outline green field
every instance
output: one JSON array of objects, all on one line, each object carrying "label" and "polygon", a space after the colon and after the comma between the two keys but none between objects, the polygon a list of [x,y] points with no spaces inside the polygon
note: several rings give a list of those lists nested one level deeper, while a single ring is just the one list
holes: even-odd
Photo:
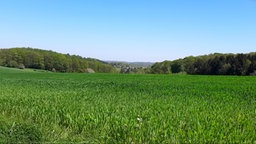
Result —
[{"label": "green field", "polygon": [[0,142],[5,143],[54,142],[58,143],[71,142],[94,143],[211,143],[256,143],[256,77],[218,76],[162,75],[132,75],[110,74],[78,74],[52,73],[29,70],[25,70],[12,69],[0,67]]}]

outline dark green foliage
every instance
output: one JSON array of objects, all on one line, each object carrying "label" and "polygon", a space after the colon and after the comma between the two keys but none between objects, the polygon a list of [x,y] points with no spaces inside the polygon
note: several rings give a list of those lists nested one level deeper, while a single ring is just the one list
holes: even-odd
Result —
[{"label": "dark green foliage", "polygon": [[184,72],[190,74],[214,75],[253,75],[256,71],[256,53],[242,54],[222,54],[217,53],[213,54],[195,57],[190,56],[183,59],[180,59],[172,61],[166,61],[159,63],[155,63],[151,68],[151,72],[154,73],[158,74],[165,73],[179,73]]},{"label": "dark green foliage", "polygon": [[87,72],[87,69],[90,68],[94,70],[96,72],[107,73],[114,72],[115,70],[112,66],[101,61],[94,59],[89,58],[85,58],[78,56],[72,55],[72,56],[67,54],[67,55],[62,54],[51,51],[42,50],[38,49],[26,48],[14,48],[10,49],[0,49],[0,66],[19,68],[23,69],[26,68],[41,69],[50,71],[65,72]]},{"label": "dark green foliage", "polygon": [[155,64],[151,67],[152,73],[157,74],[167,74],[171,73],[171,63],[169,61],[165,61],[161,63],[157,63]]}]

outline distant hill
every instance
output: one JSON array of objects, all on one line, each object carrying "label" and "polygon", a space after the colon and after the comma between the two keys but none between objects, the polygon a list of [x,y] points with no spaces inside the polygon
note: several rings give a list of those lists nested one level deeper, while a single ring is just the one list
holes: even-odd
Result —
[{"label": "distant hill", "polygon": [[40,69],[49,71],[64,72],[91,72],[91,71],[103,73],[109,73],[117,71],[114,67],[109,64],[99,60],[91,58],[84,58],[80,56],[75,55],[63,54],[51,51],[31,48],[11,48],[9,49],[0,49],[0,66],[19,68],[22,69],[27,68]]},{"label": "distant hill", "polygon": [[153,65],[155,63],[149,62],[127,62],[128,64],[134,67],[140,67],[147,68]]},{"label": "distant hill", "polygon": [[149,62],[132,62],[118,61],[105,61],[108,63],[112,65],[112,66],[119,67],[126,66],[138,68],[146,68],[150,67],[155,63]]},{"label": "distant hill", "polygon": [[216,53],[208,55],[198,56],[194,57],[192,56],[186,57],[182,59],[178,59],[173,61],[165,61],[157,63],[156,63],[151,67],[150,72],[153,73],[158,74],[179,73],[195,74],[204,75],[256,75],[256,52],[251,52],[253,53],[243,54],[226,54]]}]

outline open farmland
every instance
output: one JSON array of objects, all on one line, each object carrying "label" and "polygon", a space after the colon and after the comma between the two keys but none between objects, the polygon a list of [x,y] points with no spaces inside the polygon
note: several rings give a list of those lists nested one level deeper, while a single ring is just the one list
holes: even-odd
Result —
[{"label": "open farmland", "polygon": [[218,76],[162,75],[131,75],[109,74],[77,74],[38,72],[31,70],[19,70],[0,67],[0,143],[10,142],[14,143],[19,142],[72,142],[95,143],[206,143],[256,143],[256,77]]}]

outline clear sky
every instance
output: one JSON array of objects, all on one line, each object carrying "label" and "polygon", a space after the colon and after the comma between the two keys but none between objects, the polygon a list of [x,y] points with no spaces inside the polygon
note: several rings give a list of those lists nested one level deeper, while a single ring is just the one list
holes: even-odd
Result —
[{"label": "clear sky", "polygon": [[135,61],[154,61],[172,60],[186,56],[208,54],[216,52],[223,53],[244,53],[256,51],[256,0],[0,0],[0,48],[21,47],[30,47],[51,50],[63,53],[67,53],[106,60]]}]

